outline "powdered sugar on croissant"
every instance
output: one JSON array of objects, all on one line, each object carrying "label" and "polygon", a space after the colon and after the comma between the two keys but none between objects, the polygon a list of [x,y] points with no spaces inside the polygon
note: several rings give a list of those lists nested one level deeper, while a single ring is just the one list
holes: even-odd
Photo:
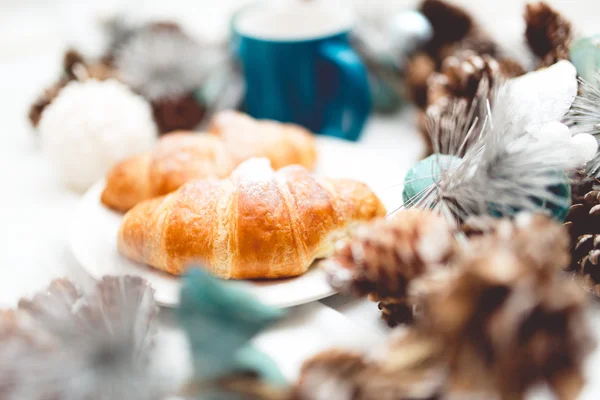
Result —
[{"label": "powdered sugar on croissant", "polygon": [[222,111],[213,118],[209,133],[201,134],[189,132],[174,132],[162,137],[158,143],[151,151],[128,158],[116,164],[109,172],[106,178],[106,186],[102,195],[102,204],[119,211],[125,212],[141,201],[170,193],[191,180],[209,178],[225,178],[242,162],[253,157],[267,157],[275,169],[294,164],[299,164],[309,169],[314,167],[316,159],[315,141],[312,134],[300,126],[264,120],[256,120],[242,113],[234,111]]},{"label": "powdered sugar on croissant", "polygon": [[267,159],[251,159],[241,164],[226,180],[199,180],[188,183],[169,195],[140,203],[124,216],[118,239],[120,253],[132,259],[174,274],[180,274],[192,263],[201,263],[220,277],[238,279],[291,277],[304,274],[316,257],[325,256],[325,249],[333,248],[331,241],[340,236],[334,232],[342,232],[353,223],[385,215],[385,210],[381,202],[366,185],[352,180],[315,178],[303,167],[297,165],[285,167],[276,172],[271,167]]}]

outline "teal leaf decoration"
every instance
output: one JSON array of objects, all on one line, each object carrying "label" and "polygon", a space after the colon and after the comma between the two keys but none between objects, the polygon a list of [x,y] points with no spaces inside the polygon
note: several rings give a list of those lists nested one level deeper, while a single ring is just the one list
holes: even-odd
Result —
[{"label": "teal leaf decoration", "polygon": [[181,290],[180,303],[177,313],[180,321],[189,339],[193,355],[196,378],[209,380],[219,378],[238,371],[250,371],[258,373],[261,377],[281,383],[283,379],[274,362],[265,355],[249,346],[249,341],[257,334],[282,318],[284,311],[264,305],[249,294],[230,282],[214,277],[202,268],[190,268],[183,278]]},{"label": "teal leaf decoration", "polygon": [[570,48],[570,59],[576,68],[579,76],[588,82],[594,82],[595,75],[598,70],[600,70],[600,35],[595,36],[580,38],[573,42]]}]

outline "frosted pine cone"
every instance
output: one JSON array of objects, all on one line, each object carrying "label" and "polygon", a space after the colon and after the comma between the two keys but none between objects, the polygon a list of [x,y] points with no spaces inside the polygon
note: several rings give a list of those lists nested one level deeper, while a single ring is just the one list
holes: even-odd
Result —
[{"label": "frosted pine cone", "polygon": [[545,67],[549,66],[561,60],[569,59],[569,46],[573,38],[571,24],[558,12],[544,2],[529,4],[526,7],[525,18],[527,26],[525,33],[529,47],[540,60],[540,66]]},{"label": "frosted pine cone", "polygon": [[397,400],[401,399],[422,400],[442,399],[447,377],[441,356],[441,343],[436,339],[415,331],[410,332],[399,341],[390,343],[386,352],[380,357],[374,360],[367,361],[361,355],[337,350],[326,351],[306,361],[302,368],[300,377],[293,400]]},{"label": "frosted pine cone", "polygon": [[357,377],[369,367],[362,355],[341,350],[330,350],[319,354],[306,361],[301,368],[300,375],[295,391],[296,392],[294,398],[298,400],[323,400],[327,399],[338,400],[344,400],[355,399],[354,394],[359,390],[358,387]]},{"label": "frosted pine cone", "polygon": [[592,346],[590,333],[584,319],[584,299],[572,282],[559,274],[540,269],[523,259],[520,253],[496,240],[478,242],[487,246],[474,252],[467,250],[455,259],[458,275],[448,281],[443,291],[429,297],[423,304],[428,316],[425,321],[429,330],[439,335],[448,351],[448,363],[452,380],[472,390],[495,393],[504,398],[522,398],[523,394],[536,383],[547,382],[559,398],[570,399],[576,397],[583,384],[582,365]]},{"label": "frosted pine cone", "polygon": [[463,232],[470,238],[472,245],[486,248],[492,245],[497,246],[502,246],[515,254],[520,260],[541,270],[546,270],[553,272],[558,270],[568,263],[570,258],[568,250],[569,246],[569,239],[566,229],[547,216],[540,214],[533,215],[525,213],[521,213],[516,216],[514,220],[506,219],[497,219],[487,216],[473,217],[464,222],[462,228]]},{"label": "frosted pine cone", "polygon": [[[357,231],[351,242],[345,244],[336,250],[334,256],[324,262],[330,273],[330,281],[333,286],[344,291],[349,291],[361,296],[368,295],[375,301],[382,301],[382,310],[387,321],[391,324],[404,319],[386,312],[393,309],[392,304],[401,304],[407,301],[408,287],[411,281],[442,267],[451,255],[454,248],[453,232],[444,218],[430,211],[412,209],[398,212],[392,219],[382,219],[365,225]],[[395,310],[404,315],[408,314],[405,308],[400,307]]]}]

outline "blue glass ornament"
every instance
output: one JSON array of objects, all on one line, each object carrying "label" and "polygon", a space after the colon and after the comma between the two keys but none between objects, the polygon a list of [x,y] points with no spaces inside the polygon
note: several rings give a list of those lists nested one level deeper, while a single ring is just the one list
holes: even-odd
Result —
[{"label": "blue glass ornament", "polygon": [[461,162],[460,158],[452,155],[434,154],[418,162],[418,163],[409,170],[404,179],[403,200],[405,205],[412,206],[426,194],[428,188],[436,183],[439,183],[442,176],[442,170],[446,170],[454,166],[458,166]]},{"label": "blue glass ornament", "polygon": [[[406,207],[412,207],[422,198],[427,194],[428,188],[435,184],[439,183],[442,178],[442,172],[459,166],[461,162],[461,158],[451,155],[433,154],[419,162],[409,170],[404,179],[403,200]],[[551,187],[550,191],[558,198],[554,201],[545,201],[541,199],[533,199],[533,202],[538,205],[540,210],[544,210],[553,218],[558,221],[562,222],[566,216],[571,205],[571,190],[568,178],[563,172],[558,172],[564,176],[563,183]],[[494,216],[499,217],[513,216],[522,211],[524,211],[515,207],[509,207],[499,204],[489,203],[489,213]]]},{"label": "blue glass ornament", "polygon": [[570,60],[576,68],[579,76],[589,83],[593,83],[596,72],[600,69],[600,35],[596,35],[591,37],[586,37],[575,40],[570,47]]},{"label": "blue glass ornament", "polygon": [[[562,172],[558,172],[564,176],[564,181],[558,185],[551,186],[549,190],[557,197],[556,201],[545,201],[534,197],[533,201],[539,208],[539,212],[544,212],[554,219],[559,222],[563,222],[567,215],[571,204],[571,187],[567,175]],[[502,207],[493,203],[489,204],[490,214],[496,217],[501,217],[514,216],[523,210],[514,207]]]}]

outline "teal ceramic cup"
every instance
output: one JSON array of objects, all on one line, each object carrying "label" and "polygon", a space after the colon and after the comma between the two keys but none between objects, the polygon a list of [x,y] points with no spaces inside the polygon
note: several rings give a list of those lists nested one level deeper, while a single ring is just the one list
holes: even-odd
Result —
[{"label": "teal ceramic cup", "polygon": [[353,23],[353,18],[349,11],[339,7],[325,6],[323,1],[281,1],[255,4],[239,12],[232,21],[233,50],[237,54],[243,70],[246,87],[244,108],[251,116],[261,119],[269,119],[300,124],[317,133],[353,140],[358,139],[370,112],[371,102],[366,68],[349,43],[349,33]]}]

